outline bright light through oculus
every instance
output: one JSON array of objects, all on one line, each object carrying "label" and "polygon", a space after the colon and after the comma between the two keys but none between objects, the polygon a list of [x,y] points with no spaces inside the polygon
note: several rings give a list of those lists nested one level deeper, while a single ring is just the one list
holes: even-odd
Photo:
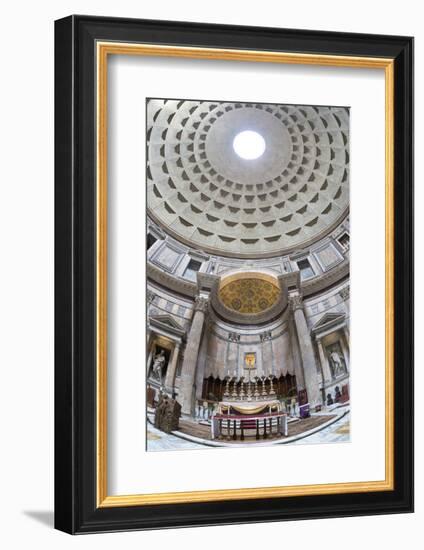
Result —
[{"label": "bright light through oculus", "polygon": [[237,155],[243,159],[248,160],[253,160],[258,158],[264,153],[266,146],[264,138],[258,133],[254,131],[249,130],[238,133],[235,137],[233,143],[233,148]]}]

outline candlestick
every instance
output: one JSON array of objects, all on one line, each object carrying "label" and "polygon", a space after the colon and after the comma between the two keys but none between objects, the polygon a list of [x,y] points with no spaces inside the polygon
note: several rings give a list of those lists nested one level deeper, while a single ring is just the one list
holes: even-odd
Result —
[{"label": "candlestick", "polygon": [[237,397],[237,387],[236,383],[237,381],[236,377],[234,377],[233,388],[233,390],[231,396],[235,398]]},{"label": "candlestick", "polygon": [[259,396],[258,385],[258,378],[259,377],[255,376],[254,387],[254,396],[256,400],[257,400]]},{"label": "candlestick", "polygon": [[275,395],[275,392],[273,386],[273,380],[274,376],[272,375],[269,376],[270,382],[270,390],[269,394],[271,395]]},{"label": "candlestick", "polygon": [[243,400],[245,396],[244,383],[244,377],[241,377],[240,382],[241,382],[239,396],[241,400]]},{"label": "candlestick", "polygon": [[226,382],[224,394],[224,397],[229,397],[230,391],[229,387],[230,377],[228,376],[226,376]]},{"label": "candlestick", "polygon": [[264,376],[260,377],[262,378],[262,390],[261,395],[265,397],[266,396],[267,396],[265,384],[265,381],[266,377]]}]

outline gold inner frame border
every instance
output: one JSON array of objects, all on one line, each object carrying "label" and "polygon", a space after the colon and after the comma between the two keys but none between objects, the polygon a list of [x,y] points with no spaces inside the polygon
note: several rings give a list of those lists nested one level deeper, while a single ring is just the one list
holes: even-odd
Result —
[{"label": "gold inner frame border", "polygon": [[[112,507],[221,501],[230,500],[285,497],[382,491],[394,490],[394,179],[394,60],[390,58],[381,58],[227,49],[157,45],[137,43],[111,42],[97,41],[96,46],[97,80],[96,98],[97,102],[97,174],[96,178],[97,196],[97,254],[96,260],[97,282],[97,299],[96,374],[97,386],[96,435],[97,507]],[[121,495],[108,496],[107,487],[107,178],[107,64],[109,55],[129,55],[223,60],[359,68],[383,69],[385,73],[385,476],[385,480],[287,486],[262,487]]]}]

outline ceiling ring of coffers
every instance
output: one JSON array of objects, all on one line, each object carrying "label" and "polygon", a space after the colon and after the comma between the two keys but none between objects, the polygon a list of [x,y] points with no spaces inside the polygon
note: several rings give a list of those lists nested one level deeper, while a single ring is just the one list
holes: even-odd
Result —
[{"label": "ceiling ring of coffers", "polygon": [[[311,244],[334,230],[345,218],[348,212],[349,182],[348,109],[341,107],[321,107],[200,101],[150,100],[148,105],[147,142],[148,165],[147,169],[148,213],[166,232],[187,245],[224,256],[259,258],[281,255]],[[242,161],[232,152],[231,141],[238,130],[242,129],[243,121],[262,133],[268,142],[264,155],[256,161]]]}]

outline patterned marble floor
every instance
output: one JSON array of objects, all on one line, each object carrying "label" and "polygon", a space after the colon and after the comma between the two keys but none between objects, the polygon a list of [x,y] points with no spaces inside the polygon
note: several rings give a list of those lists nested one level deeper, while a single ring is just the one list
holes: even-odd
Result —
[{"label": "patterned marble floor", "polygon": [[[301,439],[289,443],[290,445],[309,444],[334,443],[344,443],[350,441],[350,412],[342,418],[338,420],[329,426],[313,434]],[[199,449],[205,449],[204,445],[200,444],[177,437],[171,434],[166,434],[158,430],[148,422],[147,426],[148,430],[147,435],[147,446],[149,451],[163,451],[176,450]]]},{"label": "patterned marble floor", "polygon": [[291,445],[310,444],[333,443],[345,443],[350,441],[350,412],[331,425],[305,438],[292,442]]},{"label": "patterned marble floor", "polygon": [[163,451],[176,450],[199,449],[205,449],[205,446],[200,444],[177,437],[171,434],[167,434],[157,429],[149,423],[147,425],[147,445],[148,451]]}]

